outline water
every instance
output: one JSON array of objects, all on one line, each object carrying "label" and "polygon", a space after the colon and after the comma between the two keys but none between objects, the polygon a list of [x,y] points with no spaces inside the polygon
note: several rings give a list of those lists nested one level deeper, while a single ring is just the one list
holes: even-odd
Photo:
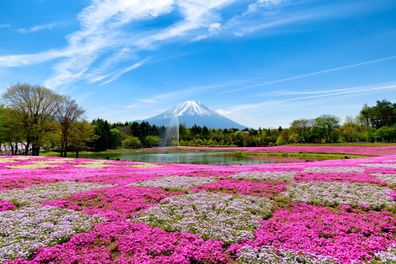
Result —
[{"label": "water", "polygon": [[177,163],[192,164],[216,164],[229,165],[252,164],[284,163],[293,162],[301,162],[314,160],[318,159],[306,159],[274,157],[267,157],[252,155],[243,155],[233,152],[160,152],[153,153],[151,152],[135,152],[121,151],[123,152],[103,153],[82,153],[81,157],[98,158],[105,158],[145,162]]}]

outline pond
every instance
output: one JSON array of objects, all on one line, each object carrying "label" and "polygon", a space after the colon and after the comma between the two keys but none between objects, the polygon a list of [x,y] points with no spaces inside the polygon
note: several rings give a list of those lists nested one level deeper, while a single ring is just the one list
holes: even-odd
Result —
[{"label": "pond", "polygon": [[[252,164],[284,163],[299,162],[305,162],[329,159],[334,159],[334,157],[329,155],[323,155],[307,156],[303,154],[292,155],[278,154],[266,154],[256,155],[244,153],[228,151],[218,152],[206,152],[200,151],[182,152],[156,152],[134,151],[121,151],[119,152],[89,153],[81,153],[79,157],[108,159],[117,160],[125,160],[143,162],[177,163],[192,164],[214,164],[229,165]],[[341,156],[337,158],[342,158],[345,156]]]}]

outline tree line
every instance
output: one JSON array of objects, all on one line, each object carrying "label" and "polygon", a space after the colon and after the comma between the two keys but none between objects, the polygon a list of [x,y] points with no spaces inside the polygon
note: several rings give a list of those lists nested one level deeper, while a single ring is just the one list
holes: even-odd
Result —
[{"label": "tree line", "polygon": [[178,130],[178,137],[173,136],[169,129],[163,126],[157,126],[144,122],[111,123],[102,119],[97,119],[90,122],[84,119],[84,110],[70,97],[58,94],[44,87],[25,84],[18,84],[9,87],[2,96],[0,107],[0,151],[12,154],[39,155],[40,151],[58,151],[60,156],[66,157],[68,152],[75,151],[77,158],[80,151],[104,151],[108,149],[150,147],[176,145],[195,146],[263,146],[280,145],[296,143],[328,143],[351,142],[396,142],[396,104],[386,100],[379,101],[373,106],[364,105],[357,117],[347,117],[342,125],[338,117],[331,115],[323,115],[313,119],[300,119],[292,121],[289,128],[266,128],[240,130],[236,129],[212,129],[205,127],[195,126],[188,128],[181,124]]}]

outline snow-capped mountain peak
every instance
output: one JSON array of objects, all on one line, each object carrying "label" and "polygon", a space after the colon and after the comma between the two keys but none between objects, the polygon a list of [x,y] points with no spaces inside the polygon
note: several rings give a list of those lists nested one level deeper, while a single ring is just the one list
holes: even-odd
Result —
[{"label": "snow-capped mountain peak", "polygon": [[203,116],[206,115],[210,115],[212,111],[206,107],[206,106],[199,102],[194,100],[190,100],[188,101],[183,102],[185,103],[180,104],[166,112],[165,112],[167,116],[172,117],[177,117],[185,115],[199,115]]},{"label": "snow-capped mountain peak", "polygon": [[200,102],[194,100],[190,100],[176,106],[165,112],[159,115],[153,117],[145,120],[152,124],[160,126],[168,126],[175,123],[175,121],[188,127],[192,127],[194,125],[201,126],[205,126],[209,128],[233,128],[244,129],[245,127],[225,117],[210,109]]}]

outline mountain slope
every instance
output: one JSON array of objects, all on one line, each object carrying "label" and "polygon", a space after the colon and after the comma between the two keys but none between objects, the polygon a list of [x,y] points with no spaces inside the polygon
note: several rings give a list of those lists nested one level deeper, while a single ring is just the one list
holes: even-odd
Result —
[{"label": "mountain slope", "polygon": [[193,100],[187,101],[159,115],[150,118],[145,120],[151,124],[159,126],[168,126],[173,125],[178,123],[186,126],[187,127],[191,127],[194,125],[201,126],[205,126],[209,128],[233,128],[242,129],[246,128],[246,127],[235,122],[211,110],[201,103]]}]

